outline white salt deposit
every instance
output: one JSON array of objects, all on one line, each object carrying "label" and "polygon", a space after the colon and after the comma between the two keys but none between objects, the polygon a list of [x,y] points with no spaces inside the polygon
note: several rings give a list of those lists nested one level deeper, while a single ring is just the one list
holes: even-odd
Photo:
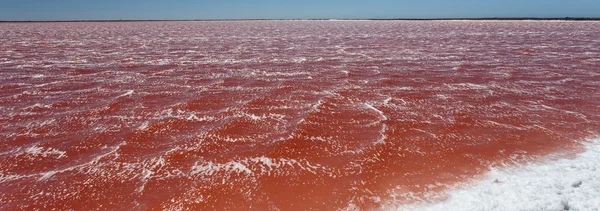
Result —
[{"label": "white salt deposit", "polygon": [[440,202],[426,202],[401,206],[397,210],[551,210],[600,210],[600,138],[584,142],[586,150],[582,153],[573,158],[563,158],[542,163],[532,163],[517,167],[502,169],[493,169],[486,175],[485,179],[474,184],[466,186],[461,189],[451,190],[447,199]]}]

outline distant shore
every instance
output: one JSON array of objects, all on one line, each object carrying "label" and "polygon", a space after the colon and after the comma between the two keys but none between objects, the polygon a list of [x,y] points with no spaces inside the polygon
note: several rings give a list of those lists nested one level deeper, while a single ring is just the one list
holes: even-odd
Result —
[{"label": "distant shore", "polygon": [[423,21],[456,20],[476,21],[497,20],[519,21],[523,20],[540,21],[600,21],[600,17],[592,18],[573,17],[555,18],[530,18],[526,17],[504,18],[498,18],[495,17],[491,18],[384,18],[362,19],[200,19],[178,20],[38,20],[16,21],[6,21],[0,20],[0,23],[25,23],[48,22],[148,22],[171,21],[267,21],[296,20],[378,20],[395,21],[393,20],[402,21]]}]

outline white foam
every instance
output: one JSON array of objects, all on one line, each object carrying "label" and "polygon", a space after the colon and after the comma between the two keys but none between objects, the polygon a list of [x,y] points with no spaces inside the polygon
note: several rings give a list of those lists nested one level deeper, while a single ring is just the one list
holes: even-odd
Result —
[{"label": "white foam", "polygon": [[435,196],[425,199],[421,203],[405,205],[394,208],[400,210],[600,210],[600,158],[600,138],[585,142],[586,151],[573,158],[563,158],[542,163],[531,163],[521,166],[502,169],[493,169],[486,175],[484,180],[461,188],[449,191],[447,199],[440,202],[434,202]]}]

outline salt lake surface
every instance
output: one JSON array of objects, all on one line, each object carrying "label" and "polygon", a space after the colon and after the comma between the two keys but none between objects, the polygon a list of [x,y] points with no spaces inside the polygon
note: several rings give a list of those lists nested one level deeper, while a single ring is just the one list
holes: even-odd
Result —
[{"label": "salt lake surface", "polygon": [[[584,140],[600,136],[600,22],[524,21],[215,21],[208,22],[1,23],[0,31],[0,210],[32,209],[235,210],[287,210],[424,209],[437,202],[463,209],[504,209],[510,203],[499,198],[513,193],[485,195],[482,200],[468,201],[488,186],[494,191],[499,186],[527,195],[529,186],[518,182],[572,174],[592,176],[563,181],[563,185],[578,196],[600,195],[588,181],[600,174],[593,164],[581,166],[577,159],[589,161],[598,157],[597,141]],[[530,203],[516,209],[537,209],[589,208],[593,203],[584,204],[546,197],[550,202]],[[556,169],[540,167],[545,162],[555,163]],[[471,184],[471,189],[458,189],[453,195],[446,192]],[[560,169],[569,169],[569,160],[576,166],[566,173]]]}]

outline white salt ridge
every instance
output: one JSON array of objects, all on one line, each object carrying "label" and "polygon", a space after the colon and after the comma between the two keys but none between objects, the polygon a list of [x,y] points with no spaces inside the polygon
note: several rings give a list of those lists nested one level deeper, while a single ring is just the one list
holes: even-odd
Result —
[{"label": "white salt ridge", "polygon": [[65,168],[59,169],[55,169],[47,172],[43,172],[35,175],[21,175],[17,177],[12,177],[8,179],[17,179],[29,177],[34,176],[39,176],[38,181],[43,181],[49,179],[55,175],[55,174],[60,173],[71,171],[85,167],[94,166],[99,163],[101,159],[110,155],[114,155],[116,159],[119,156],[117,152],[121,146],[125,145],[126,143],[127,142],[122,142],[116,146],[111,150],[107,152],[96,157],[90,161],[89,162]]},{"label": "white salt ridge", "polygon": [[40,108],[44,108],[49,109],[47,108],[52,108],[52,105],[43,105],[45,104],[36,103],[36,104],[23,108],[26,109],[31,109]]},{"label": "white salt ridge", "polygon": [[156,170],[166,165],[164,158],[160,157],[156,158],[154,158],[150,160],[150,166],[146,167],[143,167],[143,169],[141,175],[141,179],[142,183],[141,186],[136,189],[136,192],[140,193],[143,192],[147,183],[152,177],[156,172]]},{"label": "white salt ridge", "polygon": [[36,145],[35,145],[25,149],[24,153],[35,156],[41,156],[43,157],[54,156],[60,159],[61,158],[66,157],[66,153],[65,151],[61,151],[53,148],[48,148],[40,147]]},{"label": "white salt ridge", "polygon": [[230,161],[226,163],[215,163],[211,161],[205,162],[197,162],[191,170],[189,175],[196,175],[211,176],[220,172],[235,173],[248,175],[263,174],[270,174],[278,168],[286,167],[295,168],[297,167],[302,170],[315,174],[318,169],[325,170],[320,164],[313,165],[306,161],[299,161],[294,159],[278,158],[271,158],[262,156],[258,157],[248,158],[236,161]]},{"label": "white salt ridge", "polygon": [[[384,112],[376,108],[370,104],[366,103],[365,104],[366,108],[370,109],[376,112],[380,115],[380,119],[377,123],[381,123],[380,138],[375,141],[375,144],[381,144],[385,143],[385,139],[387,139],[387,137],[385,134],[385,133],[387,129],[387,125],[384,123],[382,122],[388,120],[388,118],[384,113]],[[384,104],[387,104],[387,102],[384,102]]]},{"label": "white salt ridge", "polygon": [[196,164],[193,168],[191,172],[191,175],[197,175],[197,174],[210,176],[222,170],[228,172],[244,173],[250,175],[254,173],[245,165],[239,162],[235,161],[231,161],[224,164],[220,164],[211,162],[208,162],[203,165],[198,165]]},{"label": "white salt ridge", "polygon": [[600,137],[583,143],[587,150],[573,158],[563,158],[542,163],[531,163],[511,168],[501,169],[492,169],[485,177],[486,179],[459,189],[449,191],[447,199],[438,203],[432,200],[417,204],[402,205],[395,209],[400,210],[505,210],[576,210],[600,210],[600,161]]},{"label": "white salt ridge", "polygon": [[210,116],[206,116],[198,117],[194,114],[190,114],[190,115],[187,119],[187,120],[194,121],[199,121],[201,122],[206,121],[211,121],[215,119],[214,117]]},{"label": "white salt ridge", "polygon": [[487,89],[488,87],[484,85],[469,83],[460,83],[456,84],[446,84],[447,87],[451,90],[467,90],[471,89],[475,90],[480,89]]},{"label": "white salt ridge", "polygon": [[366,108],[370,109],[378,113],[379,114],[382,121],[388,120],[387,116],[380,110],[376,108],[373,105],[366,103],[364,104]]},{"label": "white salt ridge", "polygon": [[569,114],[577,116],[577,117],[582,119],[586,121],[587,122],[589,122],[586,115],[577,112],[566,110],[560,109],[552,107],[542,104],[540,104],[539,107],[541,107],[545,109],[553,110],[566,113]]},{"label": "white salt ridge", "polygon": [[393,98],[388,96],[384,101],[383,103],[384,105],[388,105],[389,103],[392,99]]},{"label": "white salt ridge", "polygon": [[132,96],[134,94],[134,90],[128,90],[127,92],[123,94],[118,96],[117,98],[129,96]]},{"label": "white salt ridge", "polygon": [[270,119],[274,119],[282,121],[285,117],[285,115],[270,113],[267,115],[264,114],[259,116],[254,114],[247,113],[242,111],[241,111],[236,114],[232,116],[235,117],[246,117],[250,119],[250,120],[257,121],[272,118]]}]

